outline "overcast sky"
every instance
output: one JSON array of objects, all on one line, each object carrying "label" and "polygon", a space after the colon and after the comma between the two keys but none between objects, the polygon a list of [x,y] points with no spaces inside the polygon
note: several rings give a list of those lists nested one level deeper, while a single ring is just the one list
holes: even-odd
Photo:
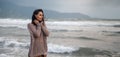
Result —
[{"label": "overcast sky", "polygon": [[31,7],[40,8],[54,10],[61,12],[73,12],[82,13],[88,15],[92,17],[99,18],[111,18],[109,19],[114,18],[119,18],[120,20],[120,11],[119,13],[120,9],[120,0],[12,0],[12,2],[17,4],[19,5]]}]

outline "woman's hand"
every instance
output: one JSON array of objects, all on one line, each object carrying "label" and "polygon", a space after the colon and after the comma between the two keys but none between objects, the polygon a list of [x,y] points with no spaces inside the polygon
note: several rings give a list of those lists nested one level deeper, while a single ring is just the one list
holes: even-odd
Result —
[{"label": "woman's hand", "polygon": [[44,22],[42,21],[40,23],[42,26]]},{"label": "woman's hand", "polygon": [[34,20],[34,22],[36,25],[40,22],[38,20]]}]

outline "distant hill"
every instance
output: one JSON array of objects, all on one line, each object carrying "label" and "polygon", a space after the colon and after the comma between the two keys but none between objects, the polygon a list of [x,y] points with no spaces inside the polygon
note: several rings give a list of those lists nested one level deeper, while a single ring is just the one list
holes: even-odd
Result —
[{"label": "distant hill", "polygon": [[[36,8],[22,6],[14,4],[6,0],[0,0],[0,18],[31,18],[32,14],[32,13]],[[51,10],[48,10],[44,9],[45,17],[48,18],[91,18],[89,16],[84,14],[78,13],[63,13]]]}]

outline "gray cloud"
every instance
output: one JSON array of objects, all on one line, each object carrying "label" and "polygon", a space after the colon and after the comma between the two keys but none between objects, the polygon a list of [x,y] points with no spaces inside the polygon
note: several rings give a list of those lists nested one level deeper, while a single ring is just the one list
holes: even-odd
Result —
[{"label": "gray cloud", "polygon": [[120,15],[119,9],[120,11],[120,0],[94,0],[94,2],[90,5],[92,6],[91,9],[88,14],[94,17],[103,18],[120,18],[119,14]]},{"label": "gray cloud", "polygon": [[46,0],[11,0],[13,1],[9,1],[19,5],[24,6],[31,7],[42,8],[49,9],[54,8],[60,6],[56,4],[56,0],[48,0],[50,1]]},{"label": "gray cloud", "polygon": [[112,6],[119,7],[120,5],[120,0],[94,0],[93,4],[91,5],[96,6],[109,6],[114,7]]}]

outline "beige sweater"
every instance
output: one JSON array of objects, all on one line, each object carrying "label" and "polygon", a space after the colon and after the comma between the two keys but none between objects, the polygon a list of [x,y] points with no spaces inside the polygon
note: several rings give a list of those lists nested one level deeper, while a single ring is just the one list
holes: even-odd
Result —
[{"label": "beige sweater", "polygon": [[40,24],[40,23],[36,25],[38,26],[33,25],[35,24],[29,23],[28,23],[27,27],[30,33],[31,43],[30,41],[30,46],[28,54],[28,57],[34,57],[40,55],[47,55],[47,37],[49,36],[49,32],[46,26]]}]

